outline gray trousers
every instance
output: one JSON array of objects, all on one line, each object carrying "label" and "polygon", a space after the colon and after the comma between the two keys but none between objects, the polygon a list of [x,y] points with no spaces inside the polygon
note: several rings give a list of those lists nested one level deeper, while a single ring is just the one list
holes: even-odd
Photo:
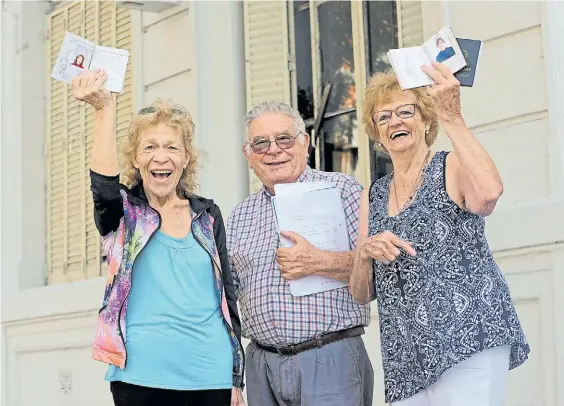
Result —
[{"label": "gray trousers", "polygon": [[246,386],[248,406],[372,406],[374,377],[372,367],[361,336],[356,336],[331,343],[319,348],[306,351],[294,356],[284,356],[262,350],[252,343],[246,347]]}]

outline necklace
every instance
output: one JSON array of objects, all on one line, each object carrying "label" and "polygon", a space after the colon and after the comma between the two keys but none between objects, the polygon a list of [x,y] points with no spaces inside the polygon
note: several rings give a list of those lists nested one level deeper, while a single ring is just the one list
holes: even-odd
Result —
[{"label": "necklace", "polygon": [[418,175],[413,185],[411,192],[409,196],[400,209],[399,202],[397,193],[396,178],[392,173],[392,178],[393,182],[394,192],[398,214],[406,208],[409,203],[410,205],[414,197],[422,182],[422,176],[423,170],[427,164],[430,154],[430,150],[428,149],[425,159],[419,170]]}]

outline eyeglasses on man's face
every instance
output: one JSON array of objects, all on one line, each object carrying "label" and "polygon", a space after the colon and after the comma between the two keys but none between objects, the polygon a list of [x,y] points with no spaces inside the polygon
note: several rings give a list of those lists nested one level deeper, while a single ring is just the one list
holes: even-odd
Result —
[{"label": "eyeglasses on man's face", "polygon": [[253,152],[257,154],[266,154],[270,148],[271,145],[274,141],[280,149],[284,150],[292,148],[295,144],[295,140],[301,133],[294,136],[290,134],[286,133],[280,133],[272,140],[262,137],[256,137],[253,141],[248,144]]},{"label": "eyeglasses on man's face", "polygon": [[375,112],[372,117],[373,120],[376,125],[383,125],[387,123],[391,120],[393,114],[395,113],[398,118],[403,119],[407,119],[413,117],[418,106],[417,104],[407,104],[398,106],[395,110],[383,110]]}]

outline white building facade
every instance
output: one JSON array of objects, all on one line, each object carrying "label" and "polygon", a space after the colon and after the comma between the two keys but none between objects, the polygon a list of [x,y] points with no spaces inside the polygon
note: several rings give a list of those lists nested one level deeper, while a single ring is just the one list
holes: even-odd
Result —
[{"label": "white building facade", "polygon": [[[106,366],[91,359],[91,347],[105,279],[97,234],[91,222],[92,208],[87,176],[92,117],[88,109],[73,100],[68,86],[50,80],[52,65],[66,30],[103,44],[131,50],[124,95],[117,96],[118,134],[121,138],[133,113],[156,98],[170,98],[187,107],[195,117],[197,146],[207,154],[199,179],[201,195],[215,199],[226,218],[235,205],[259,186],[242,156],[242,117],[249,107],[268,98],[286,101],[300,110],[317,141],[310,161],[314,167],[351,173],[365,186],[389,168],[385,157],[374,153],[361,127],[362,93],[370,73],[386,68],[385,51],[390,47],[417,45],[448,23],[458,37],[484,40],[475,87],[463,90],[463,111],[470,127],[493,157],[504,179],[505,192],[487,226],[489,242],[508,282],[532,351],[526,364],[509,374],[507,406],[564,406],[564,289],[564,46],[564,3],[541,1],[404,1],[400,2],[316,1],[185,2],[157,13],[120,8],[112,1],[61,2],[2,1],[1,14],[1,200],[2,406],[112,405],[109,388],[103,377]],[[373,320],[364,338],[375,369],[375,405],[384,405],[376,306],[373,306]],[[443,134],[434,148],[451,148]]]}]

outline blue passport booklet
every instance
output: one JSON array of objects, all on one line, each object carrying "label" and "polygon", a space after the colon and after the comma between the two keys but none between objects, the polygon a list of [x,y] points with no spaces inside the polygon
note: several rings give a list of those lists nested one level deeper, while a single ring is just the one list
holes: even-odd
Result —
[{"label": "blue passport booklet", "polygon": [[478,40],[465,39],[461,38],[455,38],[467,63],[467,65],[462,69],[454,74],[458,81],[460,82],[461,86],[470,87],[474,85],[480,55],[482,48],[482,41]]}]

